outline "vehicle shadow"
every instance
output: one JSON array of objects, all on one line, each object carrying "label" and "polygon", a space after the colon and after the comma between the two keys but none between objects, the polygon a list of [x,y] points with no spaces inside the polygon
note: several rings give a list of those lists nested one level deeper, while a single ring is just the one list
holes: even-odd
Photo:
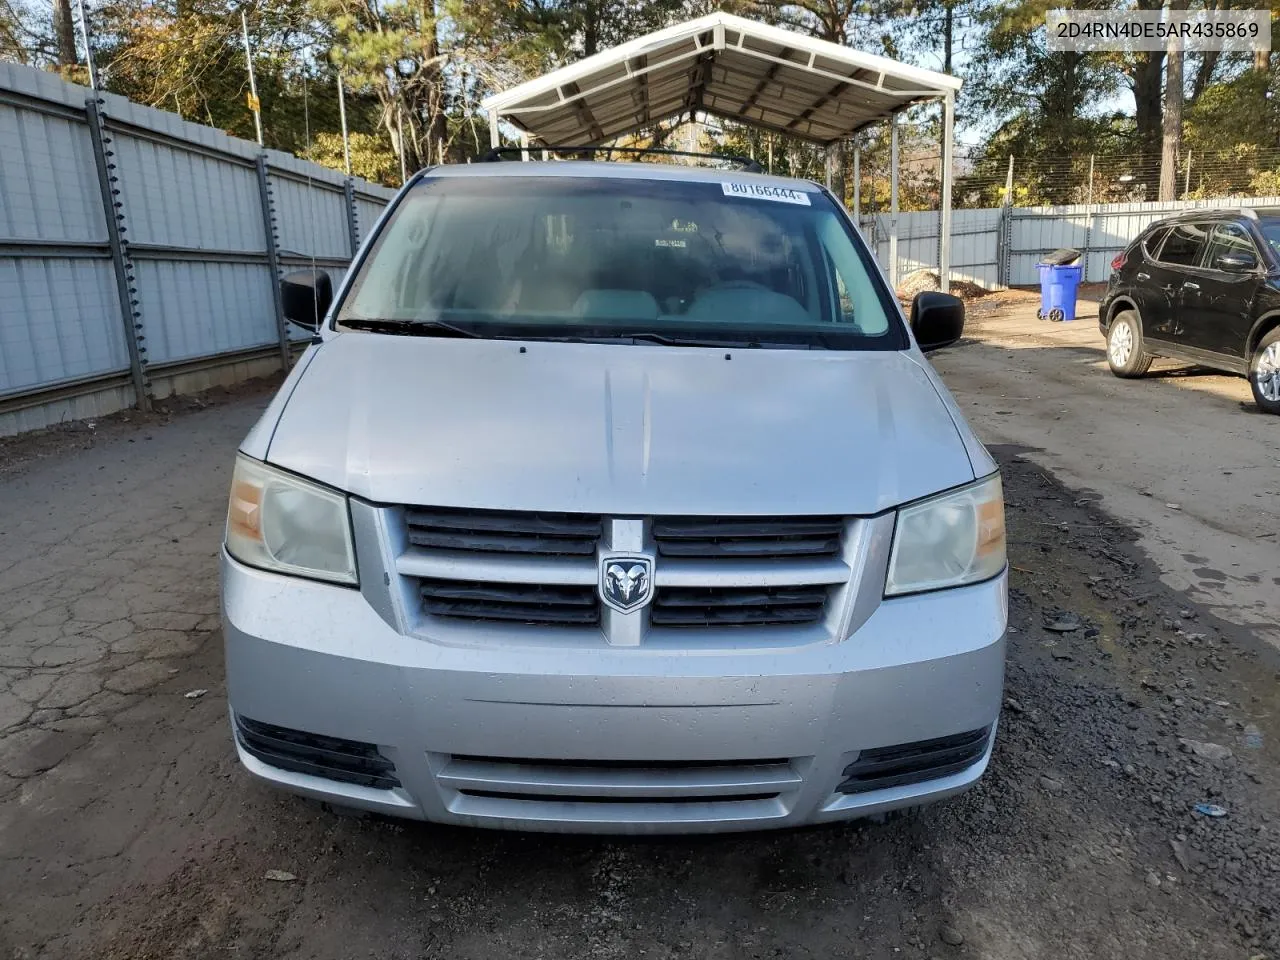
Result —
[{"label": "vehicle shadow", "polygon": [[1053,394],[1065,399],[1093,400],[1111,398],[1123,401],[1150,402],[1150,390],[1174,390],[1208,410],[1216,408],[1257,412],[1246,378],[1180,361],[1157,358],[1148,374],[1130,380],[1114,377],[1107,368],[1105,348],[1101,341],[1054,340],[1042,333],[1009,332],[997,327],[974,325],[958,343],[930,354],[929,359],[958,398],[980,405],[1006,387],[1021,387],[1029,377],[1043,386],[1036,392],[1045,399]]}]

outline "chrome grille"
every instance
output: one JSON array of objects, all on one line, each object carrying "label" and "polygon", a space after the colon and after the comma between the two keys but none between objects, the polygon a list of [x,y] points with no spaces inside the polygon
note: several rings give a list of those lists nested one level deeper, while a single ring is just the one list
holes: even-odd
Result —
[{"label": "chrome grille", "polygon": [[739,518],[673,517],[656,519],[653,524],[653,534],[659,557],[697,559],[792,559],[835,556],[839,553],[844,520],[836,517]]},{"label": "chrome grille", "polygon": [[517,554],[547,556],[593,556],[602,533],[602,521],[599,516],[559,513],[409,508],[406,515],[409,543],[423,548],[481,553]]},{"label": "chrome grille", "polygon": [[498,583],[437,579],[423,579],[419,582],[424,612],[436,616],[475,620],[495,620],[544,625],[577,626],[593,626],[599,624],[600,612],[598,596],[594,585],[556,585],[513,583]]},{"label": "chrome grille", "polygon": [[[432,619],[440,629],[488,621],[516,631],[525,626],[579,631],[576,635],[539,633],[539,641],[643,643],[649,631],[675,630],[662,643],[696,642],[698,628],[708,629],[707,643],[728,643],[723,630],[790,627],[809,629],[824,625],[832,598],[842,596],[850,575],[844,539],[849,520],[833,517],[694,517],[618,518],[584,514],[413,507],[402,508],[404,549],[395,562],[419,616]],[[654,555],[654,601],[632,614],[607,609],[599,597],[600,558],[628,554]],[[796,642],[816,640],[816,634],[796,632]],[[489,642],[503,642],[503,632],[489,634]]]},{"label": "chrome grille", "polygon": [[651,613],[651,623],[656,626],[694,627],[740,625],[785,625],[814,623],[822,619],[829,591],[824,585],[784,587],[695,587],[658,589],[654,598]]}]

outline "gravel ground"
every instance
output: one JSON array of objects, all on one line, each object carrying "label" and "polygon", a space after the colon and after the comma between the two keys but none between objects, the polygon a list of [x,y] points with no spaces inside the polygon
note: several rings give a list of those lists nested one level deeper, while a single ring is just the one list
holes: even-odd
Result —
[{"label": "gravel ground", "polygon": [[[1005,958],[1248,958],[1280,956],[1280,667],[1276,652],[1239,628],[1220,623],[1163,584],[1129,532],[1012,448],[995,449],[1004,469],[1013,567],[1007,701],[991,771],[975,790],[904,820],[726,837],[619,839],[518,835],[336,817],[309,803],[252,785],[236,768],[227,733],[219,643],[207,616],[216,603],[216,551],[231,449],[262,406],[259,397],[130,430],[127,426],[67,456],[51,454],[9,473],[0,489],[8,534],[0,542],[0,757],[0,958],[407,958],[730,957]],[[1224,808],[1222,818],[1197,814],[1200,802]]]}]

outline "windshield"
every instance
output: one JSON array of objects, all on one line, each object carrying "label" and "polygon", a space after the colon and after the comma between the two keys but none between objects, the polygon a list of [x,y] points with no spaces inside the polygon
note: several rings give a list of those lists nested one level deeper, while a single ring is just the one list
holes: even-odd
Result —
[{"label": "windshield", "polygon": [[412,332],[415,326],[484,336],[547,337],[577,339],[647,337],[673,342],[752,343],[851,349],[901,349],[907,345],[897,313],[872,259],[826,196],[727,174],[724,183],[568,177],[448,177],[424,180],[404,196],[360,267],[336,318],[340,325]]}]

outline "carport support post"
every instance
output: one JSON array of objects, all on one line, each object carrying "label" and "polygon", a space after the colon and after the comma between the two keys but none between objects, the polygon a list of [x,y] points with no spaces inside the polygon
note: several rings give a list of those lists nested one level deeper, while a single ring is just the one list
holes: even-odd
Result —
[{"label": "carport support post", "polygon": [[949,91],[944,97],[944,131],[941,186],[941,204],[939,258],[939,283],[941,292],[949,292],[952,218],[952,181],[954,122],[954,93]]},{"label": "carport support post", "polygon": [[491,148],[496,149],[500,146],[499,119],[498,114],[496,110],[489,110],[490,141]]},{"label": "carport support post", "polygon": [[899,153],[898,116],[896,112],[890,116],[891,150],[890,219],[889,248],[889,281],[896,292],[899,270],[898,259],[899,174]]}]

